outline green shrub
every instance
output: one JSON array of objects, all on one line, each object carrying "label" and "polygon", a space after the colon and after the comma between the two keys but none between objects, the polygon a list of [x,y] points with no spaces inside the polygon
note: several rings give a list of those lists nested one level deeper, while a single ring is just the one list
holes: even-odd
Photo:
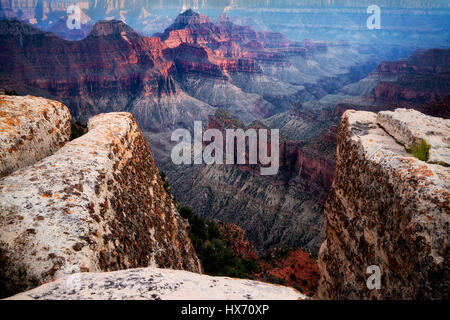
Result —
[{"label": "green shrub", "polygon": [[3,94],[0,89],[0,94],[1,94],[12,96],[19,96],[19,94],[14,90],[5,90],[4,89]]},{"label": "green shrub", "polygon": [[160,171],[159,172],[159,173],[163,183],[163,187],[168,194],[171,195],[171,188],[169,183],[168,178],[165,173],[166,172]]},{"label": "green shrub", "polygon": [[277,284],[284,285],[286,284],[286,280],[281,278],[276,277],[269,274],[266,274],[265,277],[267,282]]},{"label": "green shrub", "polygon": [[189,234],[192,243],[205,271],[211,275],[235,277],[238,278],[249,278],[251,273],[255,272],[257,268],[256,262],[248,259],[238,258],[226,247],[219,231],[217,224],[213,221],[208,221],[195,214],[191,208],[184,206],[178,209],[180,214],[183,218],[188,219],[190,225]]},{"label": "green shrub", "polygon": [[406,150],[409,153],[420,160],[425,161],[427,161],[429,157],[429,150],[431,147],[423,138],[420,143],[418,145]]}]

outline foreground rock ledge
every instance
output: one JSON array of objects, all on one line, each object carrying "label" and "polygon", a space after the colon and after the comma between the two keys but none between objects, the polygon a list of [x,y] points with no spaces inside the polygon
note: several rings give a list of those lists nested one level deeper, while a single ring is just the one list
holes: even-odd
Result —
[{"label": "foreground rock ledge", "polygon": [[71,273],[109,271],[150,266],[179,269],[200,272],[200,264],[186,231],[185,223],[174,207],[172,199],[165,191],[147,144],[131,113],[107,113],[91,118],[88,124],[89,132],[67,144],[54,154],[30,166],[20,169],[0,180],[0,296],[9,296]]},{"label": "foreground rock ledge", "polygon": [[23,97],[0,95],[0,177],[7,175],[18,169],[34,163],[52,154],[63,146],[70,139],[71,125],[71,116],[67,107],[59,102],[42,98],[27,96]]},{"label": "foreground rock ledge", "polygon": [[450,119],[444,119],[425,115],[415,110],[409,109],[397,109],[394,111],[383,111],[378,113],[377,118],[378,124],[384,129],[400,143],[404,144],[406,148],[411,148],[420,144],[422,140],[430,146],[428,162],[450,166]]},{"label": "foreground rock ledge", "polygon": [[75,274],[41,286],[32,290],[7,298],[13,300],[37,300],[41,299],[50,300],[91,299],[100,300],[138,300],[142,299],[151,300],[182,300],[186,299],[193,300],[244,300],[248,299],[263,300],[291,300],[306,299],[308,298],[292,288],[255,281],[222,277],[215,277],[183,271],[153,268],[140,268],[104,273],[85,273]]},{"label": "foreground rock ledge", "polygon": [[[450,291],[448,261],[449,256],[450,168],[437,164],[426,163],[415,158],[406,152],[404,146],[399,144],[380,126],[375,113],[349,110],[344,113],[339,126],[336,169],[336,176],[325,209],[326,240],[321,247],[318,261],[321,277],[318,290],[318,298],[325,299],[448,299]],[[371,274],[366,274],[367,267],[377,265],[381,271],[381,288],[370,290],[365,283]],[[395,114],[389,118],[397,119]]]}]

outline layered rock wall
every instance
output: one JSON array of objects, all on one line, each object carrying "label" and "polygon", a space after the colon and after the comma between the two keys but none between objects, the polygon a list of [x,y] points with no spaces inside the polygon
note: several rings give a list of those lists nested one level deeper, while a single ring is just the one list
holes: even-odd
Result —
[{"label": "layered rock wall", "polygon": [[[336,176],[325,209],[326,240],[321,247],[318,260],[321,277],[317,296],[322,299],[448,299],[450,290],[448,263],[450,196],[450,171],[448,167],[419,160],[407,152],[404,146],[404,134],[396,134],[400,141],[396,141],[388,132],[394,133],[392,123],[401,113],[404,119],[405,110],[397,110],[391,114],[379,114],[377,121],[377,113],[349,110],[342,115],[338,136]],[[405,122],[404,133],[411,131],[405,129],[421,126],[425,137],[434,135],[435,125],[430,125],[434,120],[444,125],[446,120],[414,113],[415,117],[411,117]],[[367,273],[368,266],[377,266],[380,270],[380,289],[368,289],[367,282],[374,271]]]}]

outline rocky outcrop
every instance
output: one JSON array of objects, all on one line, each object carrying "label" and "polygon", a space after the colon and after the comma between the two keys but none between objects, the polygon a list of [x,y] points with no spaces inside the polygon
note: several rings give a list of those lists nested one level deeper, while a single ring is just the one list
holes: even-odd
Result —
[{"label": "rocky outcrop", "polygon": [[[377,114],[370,112],[348,110],[343,114],[339,128],[335,179],[325,209],[326,240],[321,246],[318,262],[321,276],[318,293],[318,298],[327,299],[449,299],[448,259],[450,196],[450,168],[419,160],[408,153],[403,145],[398,142],[387,132],[391,132],[407,143],[406,137],[413,132],[422,132],[425,140],[433,136],[436,122],[445,124],[444,120],[434,119],[411,111],[399,110]],[[370,289],[366,282],[372,273],[366,274],[368,266],[378,266],[380,270],[380,289]],[[407,121],[401,123],[399,115],[409,113]]]},{"label": "rocky outcrop", "polygon": [[394,112],[390,111],[385,111],[378,113],[377,118],[378,123],[392,136],[399,142],[409,149],[416,147],[423,142],[427,144],[429,149],[426,161],[432,163],[436,163],[450,166],[450,120],[427,116],[417,111],[409,109],[396,109]]},{"label": "rocky outcrop", "polygon": [[231,223],[227,223],[216,221],[216,224],[219,230],[221,238],[224,242],[224,244],[233,254],[236,258],[250,259],[254,260],[258,258],[254,249],[254,248],[248,240],[245,235],[245,231],[241,228]]},{"label": "rocky outcrop", "polygon": [[0,180],[0,280],[2,296],[13,294],[74,272],[93,272],[152,266],[201,272],[200,264],[186,231],[185,223],[175,208],[171,197],[165,191],[146,141],[132,115],[128,113],[108,113],[91,118],[88,124],[88,133],[68,143],[54,154],[30,166],[20,169]]},{"label": "rocky outcrop", "polygon": [[[158,38],[141,37],[128,26],[120,21],[99,22],[94,25],[88,37],[79,41],[66,41],[50,33],[45,33],[17,21],[1,20],[0,25],[0,41],[5,49],[0,52],[0,74],[6,74],[23,86],[17,90],[19,94],[27,93],[27,86],[41,90],[45,93],[45,97],[59,100],[68,106],[74,118],[85,122],[92,116],[102,112],[123,111],[125,106],[132,106],[135,99],[150,96],[157,98],[176,95],[177,89],[173,79],[170,74],[173,63],[164,59],[163,50],[167,48]],[[164,108],[157,103],[156,108]]]},{"label": "rocky outcrop", "polygon": [[309,298],[292,288],[249,280],[235,279],[224,277],[215,277],[193,273],[185,271],[153,268],[142,268],[103,273],[84,273],[71,275],[29,291],[7,298],[11,300],[136,300],[212,300],[302,300]]},{"label": "rocky outcrop", "polygon": [[180,45],[175,48],[165,51],[165,55],[167,59],[173,60],[177,68],[177,71],[184,74],[201,74],[201,75],[214,77],[223,78],[224,76],[220,68],[216,64],[209,62],[208,52],[202,47],[198,45],[194,44],[181,43]]},{"label": "rocky outcrop", "polygon": [[25,97],[20,97],[0,95],[0,177],[4,176],[20,168],[32,164],[53,153],[63,146],[70,139],[71,116],[66,106],[58,102],[29,96]]}]

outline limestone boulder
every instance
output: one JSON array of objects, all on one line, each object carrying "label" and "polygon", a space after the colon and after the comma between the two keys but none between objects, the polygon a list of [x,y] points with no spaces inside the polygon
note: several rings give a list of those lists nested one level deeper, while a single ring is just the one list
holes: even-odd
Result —
[{"label": "limestone boulder", "polygon": [[200,272],[201,266],[187,234],[185,222],[176,210],[171,197],[165,191],[148,145],[133,116],[129,112],[102,114],[91,118],[88,124],[88,133],[68,143],[52,155],[32,165],[18,170],[0,180],[0,293],[3,297],[32,288],[71,273],[108,271],[149,266],[178,269]]}]

